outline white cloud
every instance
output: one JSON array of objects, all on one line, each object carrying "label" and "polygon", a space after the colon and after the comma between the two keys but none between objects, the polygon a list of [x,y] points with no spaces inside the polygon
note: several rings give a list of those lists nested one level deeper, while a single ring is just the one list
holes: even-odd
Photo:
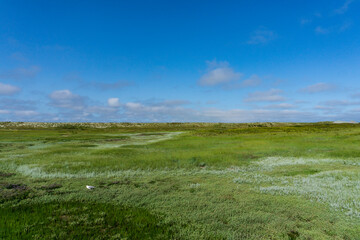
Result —
[{"label": "white cloud", "polygon": [[13,52],[15,53],[11,54],[10,58],[17,61],[22,62],[26,62],[27,60],[27,58],[20,52]]},{"label": "white cloud", "polygon": [[106,117],[113,115],[116,115],[117,111],[118,113],[118,108],[116,107],[98,106],[91,106],[83,110],[84,114],[84,115],[89,116],[96,116],[105,117],[105,119],[107,119]]},{"label": "white cloud", "polygon": [[243,81],[242,81],[241,85],[244,87],[252,87],[260,85],[261,81],[261,80],[258,76],[254,74],[255,75],[253,75],[249,78]]},{"label": "white cloud", "polygon": [[296,106],[292,104],[286,103],[281,103],[279,104],[273,104],[265,106],[264,107],[264,108],[269,109],[286,109],[295,108]]},{"label": "white cloud", "polygon": [[328,106],[333,106],[333,107],[335,106],[340,107],[356,105],[360,105],[360,101],[356,101],[340,100],[328,100],[330,101],[326,101],[321,104]]},{"label": "white cloud", "polygon": [[249,93],[247,97],[243,100],[246,102],[274,102],[285,101],[285,99],[284,97],[280,95],[283,91],[279,89],[271,89],[267,91],[259,91],[251,93]]},{"label": "white cloud", "polygon": [[[329,100],[327,101],[323,101],[314,107],[314,109],[323,111],[325,113],[330,115],[339,116],[349,116],[355,114],[353,113],[354,109],[350,109],[351,107],[356,106],[360,106],[360,101],[340,100]],[[341,117],[336,117],[339,119],[344,119]],[[345,118],[348,119],[349,121],[349,118]]]},{"label": "white cloud", "polygon": [[[99,103],[94,102],[87,98],[73,93],[69,90],[57,90],[50,94],[49,97],[51,101],[50,105],[57,108],[58,112],[56,114],[57,119],[60,121],[72,119],[70,121],[101,121],[99,122],[108,121],[116,121],[121,118],[120,109],[123,105],[120,103],[118,98],[109,98],[107,101],[107,105],[103,105]],[[51,116],[52,120],[56,116]]]},{"label": "white cloud", "polygon": [[119,98],[109,98],[108,101],[107,100],[109,106],[112,107],[120,107],[121,105],[120,101],[119,103]]},{"label": "white cloud", "polygon": [[336,87],[334,85],[322,82],[320,82],[306,87],[302,89],[300,89],[301,92],[310,93],[315,93],[331,91],[335,89]]},{"label": "white cloud", "polygon": [[168,122],[177,121],[190,121],[190,119],[199,119],[197,115],[195,110],[178,106],[166,105],[167,104],[159,105],[146,105],[141,103],[135,102],[129,102],[124,104],[124,114],[128,121],[133,121],[130,119],[137,119],[142,122],[153,122],[151,121],[157,122],[161,121],[163,122],[170,121]]},{"label": "white cloud", "polygon": [[229,67],[227,62],[222,62],[218,63],[215,61],[208,62],[210,61],[207,62],[208,66],[208,71],[202,76],[198,82],[200,86],[211,86],[220,85],[239,80],[241,78],[242,74],[238,72],[236,72],[231,68]]},{"label": "white cloud", "polygon": [[5,110],[0,109],[0,114],[9,114],[10,112],[11,111]]},{"label": "white cloud", "polygon": [[336,109],[334,108],[336,107],[327,106],[317,105],[313,108],[320,110],[326,110],[327,111]]},{"label": "white cloud", "polygon": [[18,93],[20,90],[21,89],[17,87],[12,85],[1,83],[0,84],[0,95],[12,95]]},{"label": "white cloud", "polygon": [[350,96],[353,98],[360,98],[360,93],[355,93]]},{"label": "white cloud", "polygon": [[277,38],[277,34],[273,31],[267,29],[263,27],[260,27],[260,28],[256,30],[251,34],[250,38],[247,43],[252,45],[261,44],[265,44]]},{"label": "white cloud", "polygon": [[51,105],[55,107],[67,109],[82,110],[85,106],[85,99],[82,97],[78,95],[72,93],[71,91],[67,90],[58,90],[53,92],[49,95],[49,96],[51,100]]},{"label": "white cloud", "polygon": [[300,24],[303,25],[308,24],[312,22],[312,20],[308,18],[303,18],[300,20]]},{"label": "white cloud", "polygon": [[208,68],[206,73],[199,79],[198,84],[202,86],[220,86],[226,90],[230,90],[248,87],[254,87],[260,85],[261,81],[260,77],[255,74],[251,75],[249,78],[242,81],[239,81],[243,75],[242,73],[236,71],[230,67],[228,62],[218,62],[215,60],[211,61],[207,61]]},{"label": "white cloud", "polygon": [[162,99],[153,98],[143,101],[141,101],[141,104],[151,106],[170,106],[168,107],[174,106],[172,107],[177,106],[186,105],[191,103],[190,101],[178,99],[170,99],[166,100]]},{"label": "white cloud", "polygon": [[315,28],[315,32],[318,34],[322,34],[337,33],[341,33],[345,31],[351,27],[352,23],[351,21],[345,21],[341,24],[334,25],[324,28],[326,27],[318,26]]},{"label": "white cloud", "polygon": [[112,90],[119,89],[131,86],[134,84],[132,82],[119,80],[119,81],[108,83],[99,81],[95,81],[87,82],[82,80],[81,83],[81,87],[85,87],[98,89],[106,91],[107,90]]},{"label": "white cloud", "polygon": [[135,110],[140,109],[145,107],[142,105],[143,104],[133,102],[129,102],[125,104],[125,107],[129,109]]},{"label": "white cloud", "polygon": [[348,108],[352,106],[358,106],[360,105],[360,101],[339,100],[338,100],[330,100],[326,101],[320,102],[320,104],[315,106],[314,109],[320,110],[327,114],[338,115],[345,114],[343,113],[349,114],[348,112],[353,110],[349,110]]},{"label": "white cloud", "polygon": [[37,75],[41,70],[39,66],[30,66],[32,67],[24,68],[18,68],[8,71],[1,73],[0,74],[0,79],[20,80],[25,80],[35,78]]},{"label": "white cloud", "polygon": [[242,88],[255,87],[260,85],[261,83],[261,78],[254,74],[249,78],[242,81],[241,82],[237,81],[230,82],[222,85],[222,88],[226,90],[232,90]]},{"label": "white cloud", "polygon": [[339,8],[334,10],[335,13],[338,14],[343,14],[348,10],[349,6],[353,1],[354,3],[354,0],[346,0],[343,5]]},{"label": "white cloud", "polygon": [[315,32],[318,34],[327,34],[331,32],[332,30],[328,28],[325,28],[321,26],[317,26],[315,29]]},{"label": "white cloud", "polygon": [[45,120],[44,117],[46,114],[41,114],[35,111],[31,110],[17,110],[13,111],[5,109],[6,110],[0,110],[0,115],[2,115],[4,116],[0,116],[0,121],[5,121],[3,120],[10,121],[30,121],[35,119],[33,118],[39,116],[41,117],[35,120],[39,121],[43,121]]},{"label": "white cloud", "polygon": [[190,103],[190,101],[182,100],[166,100],[161,102],[158,104],[162,104],[168,106],[176,106],[185,105]]},{"label": "white cloud", "polygon": [[219,103],[218,101],[209,100],[204,103],[210,105],[211,105]]},{"label": "white cloud", "polygon": [[293,122],[310,121],[314,121],[314,119],[321,119],[318,115],[310,112],[299,111],[293,110],[278,110],[258,109],[250,110],[236,109],[228,110],[210,109],[212,110],[207,110],[202,113],[208,119],[212,119],[211,122]]},{"label": "white cloud", "polygon": [[337,31],[339,32],[343,32],[351,27],[352,23],[351,21],[347,21],[343,22],[340,26],[339,24]]},{"label": "white cloud", "polygon": [[33,110],[36,108],[37,104],[37,102],[32,100],[25,100],[10,98],[1,98],[0,103],[0,109],[4,109],[21,110]]},{"label": "white cloud", "polygon": [[18,116],[25,117],[33,116],[38,115],[38,112],[31,110],[21,110],[19,111],[15,111],[14,114]]}]

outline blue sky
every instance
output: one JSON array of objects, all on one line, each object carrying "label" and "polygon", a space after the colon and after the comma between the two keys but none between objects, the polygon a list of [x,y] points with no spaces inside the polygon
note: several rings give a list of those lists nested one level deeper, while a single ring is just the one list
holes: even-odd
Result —
[{"label": "blue sky", "polygon": [[0,0],[0,121],[85,121],[108,122],[170,122],[174,121],[197,122],[253,122],[260,121],[303,122],[337,120],[360,120],[360,0],[294,1],[129,1],[21,1]]}]

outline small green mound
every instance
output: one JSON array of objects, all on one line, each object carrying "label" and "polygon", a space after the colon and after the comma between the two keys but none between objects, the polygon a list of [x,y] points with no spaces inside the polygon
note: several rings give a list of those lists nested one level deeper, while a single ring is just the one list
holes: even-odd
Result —
[{"label": "small green mound", "polygon": [[160,218],[151,214],[146,210],[138,208],[111,205],[88,202],[54,202],[42,204],[24,205],[17,207],[4,209],[0,207],[0,239],[171,239],[172,233],[169,226],[160,222]]}]

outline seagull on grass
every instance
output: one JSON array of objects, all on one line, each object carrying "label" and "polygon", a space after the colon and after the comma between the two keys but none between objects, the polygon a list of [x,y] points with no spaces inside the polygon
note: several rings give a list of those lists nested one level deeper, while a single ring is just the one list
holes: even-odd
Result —
[{"label": "seagull on grass", "polygon": [[93,186],[86,185],[86,188],[91,190],[92,189],[96,188]]}]

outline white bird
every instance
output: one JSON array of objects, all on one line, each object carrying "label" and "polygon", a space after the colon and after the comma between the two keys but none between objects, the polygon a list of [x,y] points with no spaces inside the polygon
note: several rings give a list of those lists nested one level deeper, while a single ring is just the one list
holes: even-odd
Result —
[{"label": "white bird", "polygon": [[86,188],[91,190],[92,189],[96,188],[93,186],[86,185]]}]

